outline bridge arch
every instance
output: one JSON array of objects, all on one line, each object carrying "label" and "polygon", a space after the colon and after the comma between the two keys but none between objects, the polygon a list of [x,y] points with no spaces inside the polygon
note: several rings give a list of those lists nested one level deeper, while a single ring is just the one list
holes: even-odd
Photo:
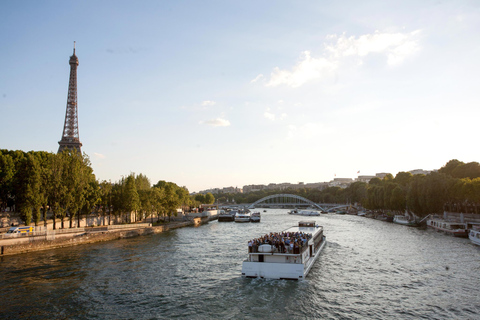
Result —
[{"label": "bridge arch", "polygon": [[316,203],[303,197],[291,194],[274,194],[276,195],[271,195],[258,200],[250,205],[248,208],[250,209],[256,206],[256,205],[269,200],[278,198],[278,199],[282,198],[283,199],[293,199],[300,202],[297,203],[300,204],[308,204],[313,206],[321,210],[325,210],[324,209]]}]

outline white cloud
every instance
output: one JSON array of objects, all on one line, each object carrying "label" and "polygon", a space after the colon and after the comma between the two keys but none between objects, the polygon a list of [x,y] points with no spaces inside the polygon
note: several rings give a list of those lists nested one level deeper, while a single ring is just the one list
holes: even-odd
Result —
[{"label": "white cloud", "polygon": [[251,81],[250,83],[254,83],[258,81],[265,76],[262,74],[260,74],[252,80]]},{"label": "white cloud", "polygon": [[271,74],[270,80],[267,82],[266,86],[277,86],[283,84],[293,87],[298,87],[313,79],[317,79],[328,76],[337,68],[337,62],[323,57],[316,58],[312,58],[309,51],[303,51],[303,59],[293,67],[292,71],[282,70],[276,67]]},{"label": "white cloud", "polygon": [[230,121],[225,119],[219,118],[215,118],[217,119],[213,119],[204,121],[200,121],[199,123],[215,127],[219,127],[219,126],[223,127],[230,126]]},{"label": "white cloud", "polygon": [[417,30],[410,33],[381,33],[378,31],[372,34],[363,35],[357,38],[353,36],[347,38],[343,33],[339,38],[335,35],[327,37],[330,39],[338,39],[333,45],[326,45],[326,51],[331,53],[333,59],[350,56],[364,57],[372,53],[382,53],[386,55],[388,59],[387,64],[392,65],[400,63],[408,56],[419,50],[418,37],[421,31]]},{"label": "white cloud", "polygon": [[274,121],[275,119],[275,114],[274,114],[268,111],[270,110],[268,108],[267,111],[264,112],[264,117],[270,120],[270,121]]},{"label": "white cloud", "polygon": [[105,159],[106,157],[105,155],[98,153],[94,152],[94,156],[97,158],[101,159]]},{"label": "white cloud", "polygon": [[420,30],[417,30],[409,33],[382,33],[378,31],[372,34],[366,34],[356,38],[355,36],[347,37],[344,33],[340,36],[334,35],[327,36],[327,43],[324,44],[325,48],[323,53],[318,57],[312,57],[310,51],[304,51],[299,61],[293,66],[291,70],[283,70],[278,67],[274,68],[266,85],[272,87],[280,85],[287,85],[294,88],[299,87],[308,82],[314,80],[319,80],[331,77],[346,61],[349,56],[357,59],[357,65],[363,65],[363,58],[373,53],[382,54],[387,57],[387,64],[392,66],[397,65],[404,61],[407,57],[420,50],[419,41]]},{"label": "white cloud", "polygon": [[201,105],[204,106],[212,106],[216,104],[216,102],[215,101],[205,100],[207,101],[203,101]]},{"label": "white cloud", "polygon": [[264,112],[264,117],[271,121],[280,120],[284,120],[287,116],[287,114],[286,113],[282,113],[278,116],[275,114],[271,112],[270,108],[266,108],[268,109]]}]

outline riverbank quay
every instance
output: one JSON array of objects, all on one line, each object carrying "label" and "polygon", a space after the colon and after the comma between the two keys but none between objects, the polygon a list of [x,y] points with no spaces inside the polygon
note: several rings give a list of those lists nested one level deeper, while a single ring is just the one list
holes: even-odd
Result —
[{"label": "riverbank quay", "polygon": [[[89,228],[83,228],[63,229],[52,231],[16,238],[5,238],[3,235],[0,241],[0,256],[11,255],[62,248],[67,247],[94,243],[141,236],[165,232],[179,228],[194,226],[199,226],[207,222],[199,218],[195,218],[184,221],[174,221],[153,227],[150,223],[143,223],[119,225],[113,225]],[[61,232],[64,230],[69,232]]]}]

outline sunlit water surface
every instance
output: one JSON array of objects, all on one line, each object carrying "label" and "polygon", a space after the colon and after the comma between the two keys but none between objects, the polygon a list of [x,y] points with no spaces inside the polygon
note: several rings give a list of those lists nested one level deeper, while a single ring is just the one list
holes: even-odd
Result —
[{"label": "sunlit water surface", "polygon": [[305,281],[245,279],[240,276],[242,262],[246,257],[248,240],[272,231],[281,231],[297,223],[303,217],[287,215],[286,210],[268,210],[262,213],[262,223],[211,222],[198,228],[183,228],[161,234],[0,258],[0,319],[168,319],[172,318],[203,319],[219,318],[230,319],[479,319],[480,309],[480,248],[470,243],[468,239],[459,239],[428,230],[421,230],[355,216],[325,215],[309,218],[324,226],[327,244]]}]

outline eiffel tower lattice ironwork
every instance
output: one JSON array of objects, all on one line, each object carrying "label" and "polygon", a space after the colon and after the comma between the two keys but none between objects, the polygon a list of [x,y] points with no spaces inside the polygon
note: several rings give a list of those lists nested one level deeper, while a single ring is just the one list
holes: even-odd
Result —
[{"label": "eiffel tower lattice ironwork", "polygon": [[75,149],[81,153],[81,148],[82,144],[79,139],[78,120],[77,95],[77,69],[79,62],[77,57],[75,54],[75,41],[74,43],[73,54],[70,58],[69,62],[70,66],[70,74],[68,92],[66,111],[65,119],[62,137],[61,141],[58,142],[59,146],[58,153],[60,153],[66,149]]}]

